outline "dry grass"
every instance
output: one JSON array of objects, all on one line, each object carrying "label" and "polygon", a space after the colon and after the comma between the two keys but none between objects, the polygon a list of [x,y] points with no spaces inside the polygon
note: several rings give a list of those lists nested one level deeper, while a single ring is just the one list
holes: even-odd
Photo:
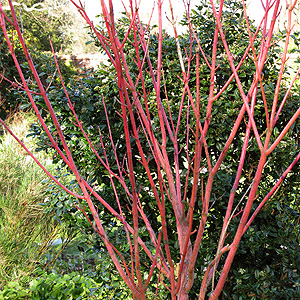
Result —
[{"label": "dry grass", "polygon": [[[46,176],[43,172],[26,153],[20,145],[8,134],[6,132],[0,139],[0,286],[5,284],[7,280],[13,280],[18,279],[31,272],[47,247],[45,248],[47,241],[56,238],[57,225],[52,219],[52,215],[44,212],[44,208],[40,205],[44,200],[47,195],[47,183],[45,182]],[[32,140],[26,137],[30,124],[34,121],[34,117],[29,114],[18,114],[9,120],[10,127],[17,136],[22,138],[22,141],[33,150],[35,145]],[[43,153],[39,153],[40,159],[44,159]]]}]

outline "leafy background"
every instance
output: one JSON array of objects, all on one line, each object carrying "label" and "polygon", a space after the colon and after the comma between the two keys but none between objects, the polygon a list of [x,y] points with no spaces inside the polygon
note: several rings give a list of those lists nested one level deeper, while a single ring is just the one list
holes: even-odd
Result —
[{"label": "leafy background", "polygon": [[[113,292],[115,299],[130,299],[130,294],[109,261],[102,242],[79,211],[74,208],[74,201],[69,195],[53,186],[50,181],[46,182],[45,193],[49,200],[42,205],[45,213],[53,216],[55,222],[61,224],[68,236],[62,236],[62,244],[49,250],[37,264],[35,270],[24,278],[13,280],[1,279],[2,289],[0,299],[23,299],[29,295],[34,299],[41,299],[43,293],[47,293],[49,299],[69,299],[64,290],[68,289],[73,297],[99,297],[103,299]],[[276,194],[265,206],[243,238],[220,299],[300,299],[299,212],[299,166],[296,166]],[[107,123],[102,101],[103,97],[109,115],[112,133],[118,143],[118,157],[123,157],[126,150],[120,139],[123,133],[122,122],[118,114],[119,109],[116,75],[111,65],[101,64],[98,69],[78,75],[75,70],[60,62],[68,92],[79,116],[96,148],[100,129],[105,144],[109,144]],[[107,172],[99,163],[83,138],[67,105],[67,100],[61,87],[51,55],[46,53],[49,49],[48,40],[37,32],[30,30],[35,19],[24,16],[24,28],[39,71],[48,90],[48,95],[58,116],[77,165],[81,173],[105,199],[111,199],[110,206],[117,208]],[[238,161],[238,153],[242,146],[244,128],[241,128],[216,179],[213,189],[209,219],[196,267],[195,289],[190,297],[196,297],[206,263],[212,259],[218,242],[215,232],[220,228]],[[229,134],[229,130],[242,104],[234,80],[223,95],[214,103],[212,120],[208,134],[208,144],[212,157],[217,157]],[[163,44],[163,71],[165,84],[162,88],[162,100],[168,97],[172,112],[175,118],[183,85],[176,75],[180,70],[174,38],[166,34]],[[298,120],[268,163],[260,188],[260,195],[265,195],[299,150],[298,133]],[[226,2],[223,20],[227,39],[234,57],[238,62],[248,45],[246,27],[243,19],[239,1]],[[37,122],[32,121],[28,137],[33,138],[36,150],[51,159],[57,177],[65,180],[70,188],[76,189],[76,183],[55,152],[47,146],[47,137]],[[192,22],[205,52],[209,57],[212,49],[214,18],[208,4],[204,2],[191,13]],[[279,33],[274,39],[268,61],[263,72],[267,99],[271,101],[277,79],[281,48],[280,43],[285,33]],[[30,107],[23,92],[12,89],[9,83],[1,81],[1,96],[5,101],[1,108],[1,118],[9,114],[20,105],[24,109]],[[120,224],[105,213],[104,208],[99,205],[101,219],[106,226],[109,236],[125,258],[129,255],[129,249],[123,239],[124,233]],[[238,194],[242,196],[253,179],[259,153],[257,145],[253,142],[250,148]],[[221,41],[218,45],[217,60],[219,66],[216,76],[217,88],[221,88],[231,74],[228,62],[222,54],[224,50]],[[146,213],[154,229],[158,231],[161,225],[157,215],[157,205],[147,190],[141,190]],[[279,133],[295,110],[299,97],[299,87],[296,85],[277,125]],[[12,78],[17,77],[12,61],[1,35],[1,67],[5,69],[5,76]],[[171,208],[167,206],[168,228],[172,254],[178,253],[175,222]],[[205,63],[201,60],[201,82],[202,106],[206,107],[210,72]],[[251,81],[254,68],[253,62],[249,56],[240,70],[243,87],[247,90]],[[156,117],[154,91],[146,66],[143,71],[150,103],[155,128],[159,121]],[[62,20],[52,19],[42,14],[34,15],[44,27],[51,26],[53,31]],[[263,104],[258,102],[255,119],[261,120],[259,133],[263,134],[266,128]],[[149,49],[154,67],[158,43],[153,27]],[[56,131],[42,101],[36,96],[42,114],[51,131]],[[63,40],[60,32],[50,33],[57,48],[68,47],[68,41]],[[133,50],[128,43],[127,61],[133,76],[138,76],[135,60],[130,59]],[[135,165],[138,174],[137,183],[147,186],[148,178],[136,160]],[[118,21],[119,36],[124,35],[129,23],[125,16]],[[184,122],[178,136],[179,147],[184,147],[186,140]],[[189,48],[190,36],[188,32],[179,36],[182,47]],[[234,218],[230,225],[228,241],[230,240],[239,223]],[[28,77],[32,90],[36,88],[31,78],[25,60],[22,67]],[[148,257],[142,257],[145,275],[149,267]],[[200,207],[196,204],[194,222],[199,222]],[[157,288],[154,283],[149,292],[149,298],[154,297]],[[191,88],[195,83],[195,72],[191,70]],[[113,158],[114,152],[107,147],[107,156]],[[124,193],[121,206],[129,205]],[[168,293],[159,293],[160,300],[166,298]],[[169,146],[169,155],[172,164],[173,150]],[[133,153],[137,155],[138,151],[132,141]],[[101,46],[94,40],[95,47],[101,52]],[[151,246],[142,231],[140,236]],[[68,19],[63,24],[67,25],[72,21]],[[183,19],[182,24],[187,26],[187,20]],[[182,163],[181,168],[184,176],[185,169]],[[182,162],[186,154],[182,150]],[[191,50],[194,55],[196,43]],[[187,116],[187,106],[183,112]],[[132,219],[130,213],[125,218]],[[297,41],[293,50],[297,50]]]}]

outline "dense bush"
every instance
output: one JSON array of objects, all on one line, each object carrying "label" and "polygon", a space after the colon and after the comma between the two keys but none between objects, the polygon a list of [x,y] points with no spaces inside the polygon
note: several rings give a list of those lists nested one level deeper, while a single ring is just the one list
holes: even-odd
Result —
[{"label": "dense bush", "polygon": [[[71,22],[70,16],[65,16],[62,21],[55,17],[50,15],[45,11],[28,11],[21,9],[17,13],[22,12],[22,18],[23,30],[30,53],[43,82],[46,87],[57,84],[54,79],[56,72],[55,66],[51,52],[49,36],[55,49],[59,49],[68,45],[72,41],[64,41],[64,34],[61,27],[61,22]],[[9,115],[17,111],[21,104],[27,103],[27,99],[20,91],[13,82],[21,83],[21,80],[9,50],[2,31],[0,33],[0,66],[1,74],[10,81],[0,77],[0,104],[1,102],[0,118],[4,119]],[[13,39],[14,49],[24,73],[27,82],[30,86],[34,81],[30,72],[28,72],[28,66],[20,42],[16,37],[17,35],[15,31],[11,29],[8,36]],[[75,68],[70,66],[66,66],[64,62],[58,59],[63,76],[66,81],[76,74]],[[22,3],[30,7],[38,2],[37,1],[27,0]]]},{"label": "dense bush", "polygon": [[[295,206],[299,168],[294,168],[281,190],[269,202],[245,236],[240,246],[231,272],[225,286],[223,298],[231,296],[237,299],[258,298],[282,298],[298,296],[299,276],[298,262],[299,238],[298,228],[299,208]],[[110,129],[116,139],[115,144],[119,161],[126,156],[125,143],[120,139],[124,136],[118,98],[119,89],[116,82],[116,73],[111,65],[104,66],[93,76],[87,75],[67,83],[67,91],[72,97],[73,104],[92,142],[101,155],[106,155],[110,158],[115,155],[114,150],[105,146],[110,143]],[[82,136],[69,109],[70,105],[63,91],[54,86],[49,86],[49,97],[62,127],[77,166],[90,185],[108,199],[114,199],[114,191],[109,185],[111,179],[109,171],[100,164]],[[243,142],[245,126],[241,127],[216,177],[211,194],[209,215],[200,253],[195,270],[196,274],[202,274],[207,262],[212,261],[219,239],[213,235],[222,225],[222,219],[227,205],[224,199],[228,199]],[[227,139],[242,102],[234,80],[220,97],[215,100],[212,112],[213,116],[207,136],[209,150],[213,161],[219,156]],[[179,100],[184,84],[176,75],[180,72],[180,65],[176,57],[176,40],[165,34],[162,53],[166,63],[163,69],[163,78],[160,97],[164,106],[169,106],[170,115],[176,119],[176,115],[179,110]],[[298,132],[297,121],[280,146],[276,150],[276,158],[269,160],[260,185],[260,194],[265,194],[287,166],[285,156],[294,157],[298,149]],[[234,57],[238,62],[248,45],[245,23],[241,21],[242,15],[239,3],[228,2],[224,11],[224,23],[227,29],[226,34]],[[132,137],[131,138],[137,184],[144,211],[154,230],[158,231],[161,225],[155,204],[151,197],[151,192],[143,187],[150,184],[148,179],[139,162],[138,150]],[[208,56],[211,51],[213,38],[215,25],[211,10],[204,3],[194,11],[191,18],[196,27],[196,32]],[[82,230],[88,228],[80,213],[73,212],[73,200],[60,191],[49,205],[49,210],[55,210],[58,217],[68,221],[69,226],[79,226]],[[278,75],[278,65],[280,48],[275,40],[263,72],[267,102],[271,102]],[[247,189],[252,184],[257,163],[261,155],[260,151],[255,143],[251,141],[243,173],[237,194],[243,199]],[[151,126],[159,132],[159,120],[155,102],[155,91],[149,74],[153,71],[146,66],[141,72],[146,83],[145,90],[136,89],[141,98],[148,98],[147,112],[151,117]],[[107,227],[109,236],[117,241],[116,247],[125,258],[129,257],[129,246],[122,239],[124,233],[115,219],[103,213],[104,209],[100,203],[97,207],[102,223]],[[219,92],[231,73],[222,44],[218,43],[217,51],[216,93]],[[30,135],[38,137],[38,150],[44,150],[52,153],[55,162],[60,164],[60,172],[65,176],[65,166],[59,159],[41,128],[37,124],[32,127]],[[295,111],[299,94],[296,86],[291,96],[271,139],[272,143]],[[187,162],[185,156],[195,154],[184,147],[195,147],[194,142],[187,140],[184,130],[180,130],[176,137],[180,151],[180,170],[188,177],[187,168],[181,168]],[[171,253],[177,255],[179,250],[171,204],[167,203],[166,214]],[[243,87],[248,90],[251,83],[254,70],[250,55],[239,70]],[[210,83],[209,77],[210,71],[203,59],[200,64],[201,73],[200,84],[200,95],[207,95]],[[263,103],[260,99],[262,91],[258,90],[256,115],[263,136],[266,128]],[[132,54],[130,44],[134,37],[128,36],[127,45],[128,68],[133,79],[137,79],[140,75],[134,60],[130,59]],[[155,68],[157,62],[153,59],[158,51],[158,40],[154,30],[150,36],[149,59]],[[188,34],[180,36],[181,45],[187,49],[191,45],[189,59],[193,61],[196,50],[196,43],[191,43],[192,37]],[[44,109],[46,105],[35,95],[42,114],[55,137],[56,130]],[[155,161],[145,137],[139,140],[144,144],[151,171],[155,169]],[[118,23],[119,35],[123,38],[130,22],[125,17]],[[238,223],[234,217],[228,228],[228,241],[235,234]],[[200,203],[196,203],[194,210],[194,224],[198,225],[202,212]],[[174,154],[177,149],[172,148],[172,142],[167,140],[167,150],[172,166]],[[128,206],[126,191],[118,195],[121,200],[121,206]],[[195,87],[195,70],[190,70],[190,87]],[[192,182],[186,181],[186,198],[190,197]],[[149,270],[149,261],[142,256],[143,265],[142,270]],[[188,103],[180,112],[187,117],[190,107]],[[206,181],[209,174],[205,168],[201,170],[202,178]],[[207,106],[207,96],[200,98],[200,106]],[[117,172],[119,166],[110,164],[110,171]],[[195,286],[199,285],[202,275],[196,275]],[[289,188],[288,181],[293,181],[294,191]],[[70,177],[72,190],[76,189],[76,185]],[[144,228],[140,228],[139,236],[143,238]],[[107,201],[116,209],[118,205],[112,201]],[[133,218],[130,209],[126,220]],[[242,201],[237,213],[243,212]],[[138,111],[133,111],[135,119],[139,117]],[[195,123],[195,117],[191,116],[190,124]],[[99,135],[102,139],[103,147],[99,144]],[[98,244],[98,249],[102,249],[102,244]],[[288,278],[288,284],[282,284]],[[180,124],[185,128],[188,124]],[[149,249],[153,250],[149,241]],[[187,25],[187,19],[182,22]],[[127,176],[124,181],[129,182]]]},{"label": "dense bush", "polygon": [[45,274],[38,278],[31,280],[28,287],[20,285],[18,282],[10,282],[9,285],[4,287],[3,291],[0,292],[0,299],[3,300],[29,299],[36,300],[49,299],[55,300],[59,299],[63,300],[78,299],[99,299],[99,295],[97,292],[97,284],[90,278],[86,278],[78,274],[74,273],[63,275],[53,273],[51,274]]},{"label": "dense bush", "polygon": [[[249,230],[240,246],[231,275],[238,275],[236,284],[229,283],[225,286],[224,299],[230,295],[242,299],[265,297],[283,299],[293,291],[294,295],[298,295],[299,261],[299,237],[297,221],[300,209],[295,205],[297,190],[290,190],[288,182],[298,182],[299,167],[296,167],[281,189],[281,193],[276,195],[253,224],[253,228]],[[104,144],[109,143],[108,128],[103,102],[110,120],[110,126],[113,136],[123,136],[122,121],[118,114],[118,90],[114,68],[110,65],[104,65],[94,74],[88,74],[67,84],[67,90],[91,140],[97,149],[101,149],[97,142],[100,133]],[[62,91],[54,87],[49,90],[49,96],[59,117],[74,158],[81,172],[95,188],[108,198],[114,199],[113,192],[109,185],[108,172],[97,161],[77,126],[67,104],[67,99]],[[199,268],[196,273],[201,275],[206,261],[211,261],[217,241],[212,239],[211,234],[220,226],[226,206],[222,199],[228,197],[238,159],[238,154],[243,142],[243,127],[238,137],[234,142],[223,167],[223,171],[218,173],[217,184],[213,186],[213,195],[209,226],[205,234],[211,238],[203,240],[204,246],[200,249]],[[227,138],[233,121],[236,117],[241,100],[234,80],[225,92],[214,103],[213,119],[208,133],[209,149],[217,158]],[[163,70],[164,80],[161,85],[166,92],[161,95],[167,105],[166,97],[174,116],[179,109],[178,97],[184,85],[175,75],[181,71],[176,55],[176,42],[173,37],[166,35],[163,44],[163,55],[166,63]],[[226,3],[223,22],[227,29],[226,34],[233,54],[238,62],[248,45],[246,27],[241,18],[241,8],[238,2]],[[268,162],[268,173],[264,174],[261,191],[267,191],[285,167],[286,156],[293,157],[298,149],[298,127],[298,121],[286,138],[290,145],[285,144],[277,150],[277,157]],[[212,45],[205,41],[213,41],[214,29],[212,12],[205,3],[197,7],[191,16],[198,36],[207,54],[211,53]],[[271,54],[263,72],[265,81],[269,84],[264,89],[270,96],[266,99],[271,101],[278,74],[278,62],[280,57],[279,35],[271,50]],[[238,192],[242,196],[253,180],[255,165],[260,154],[256,144],[252,143],[247,162],[247,168]],[[220,41],[218,48],[216,80],[218,84],[216,89],[221,89],[231,73],[226,57],[220,54],[224,52]],[[295,88],[286,108],[282,113],[283,117],[277,125],[279,132],[296,109],[298,98],[298,92]],[[158,229],[161,223],[155,218],[156,212],[147,191],[140,189],[146,204],[144,209],[153,227]],[[246,87],[252,82],[253,64],[249,56],[240,69],[242,84]],[[210,71],[203,60],[200,65],[201,71],[200,85],[201,94],[205,95],[209,89],[209,77]],[[149,81],[149,89],[145,91],[140,90],[140,95],[147,94],[148,99],[153,98],[153,106],[148,108],[153,118],[153,127],[158,127],[159,120],[155,116],[155,99],[153,87]],[[36,124],[32,129],[32,135],[39,137],[38,148],[52,150],[44,143],[48,139]],[[178,251],[178,244],[172,233],[175,223],[171,214],[167,212],[170,240],[174,239],[171,249],[174,253]],[[69,200],[64,201],[63,191],[61,197],[64,205],[59,205],[60,213],[66,212],[65,217],[70,219],[69,214],[72,210],[72,204]],[[158,41],[154,33],[150,38],[150,58],[156,57]],[[138,77],[138,70],[129,50],[127,54],[130,71]],[[184,162],[186,137],[182,132],[177,137]],[[101,214],[102,221],[111,229],[111,235],[119,239],[118,235],[114,232],[111,218]],[[118,22],[119,34],[129,26],[129,21],[124,17]],[[116,140],[119,159],[125,155],[125,145]],[[190,39],[189,33],[180,37],[181,45],[188,47]],[[136,183],[141,186],[148,180],[141,170]],[[196,202],[194,223],[198,221],[201,211]],[[261,110],[257,110],[258,118],[262,120],[265,112],[261,101]],[[117,247],[125,256],[128,249],[118,242]],[[81,226],[86,222],[75,217],[72,224]],[[137,171],[139,166],[137,149],[133,148]],[[239,223],[233,221],[229,231],[234,232]],[[144,72],[146,82],[151,80],[147,72],[151,71],[145,67]],[[191,87],[195,82],[195,71],[191,70]],[[262,131],[267,127],[263,121],[259,126]],[[113,157],[114,153],[108,150],[106,156]],[[284,284],[287,275],[290,279],[290,284]],[[125,193],[123,199],[122,205],[127,205]],[[170,146],[169,155],[171,162],[173,154]],[[205,107],[207,100],[204,96],[202,102]],[[49,204],[57,208],[57,201]],[[45,115],[47,122],[51,124],[49,116]],[[54,160],[59,163],[58,157],[54,154]],[[112,170],[117,170],[117,166],[111,165]],[[187,113],[188,107],[184,107],[183,113]],[[191,60],[195,52],[192,48]],[[247,262],[243,259],[246,252]],[[186,18],[182,23],[187,25]],[[259,100],[261,91],[257,93]],[[86,223],[87,231],[90,224]],[[277,167],[282,165],[282,170]],[[204,171],[203,177],[207,176]]]},{"label": "dense bush", "polygon": [[[3,39],[3,33],[0,31],[0,64],[1,74],[11,81],[8,81],[2,77],[0,80],[0,100],[1,106],[0,117],[4,119],[15,112],[21,107],[21,109],[29,109],[28,101],[25,94],[21,92],[12,82],[15,80],[20,83],[20,78],[6,44]],[[56,73],[56,68],[53,60],[53,56],[51,53],[43,51],[38,51],[31,47],[32,59],[36,63],[36,67],[41,77],[43,83],[46,88],[57,85],[59,81],[57,80]],[[28,84],[34,89],[34,80],[28,69],[28,65],[21,49],[20,45],[16,39],[15,43],[16,47],[15,51],[22,65],[21,66],[24,72]],[[74,67],[66,65],[63,60],[58,59],[62,74],[67,83],[77,72]]]}]

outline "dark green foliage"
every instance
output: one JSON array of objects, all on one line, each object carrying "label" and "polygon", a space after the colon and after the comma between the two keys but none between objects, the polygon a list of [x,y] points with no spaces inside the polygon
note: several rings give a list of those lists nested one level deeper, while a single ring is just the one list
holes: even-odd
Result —
[{"label": "dark green foliage", "polygon": [[[300,171],[296,168],[281,189],[255,221],[243,239],[230,276],[226,285],[223,298],[245,299],[264,296],[268,299],[288,299],[288,294],[297,297],[299,272],[298,266],[299,258],[296,253],[299,249],[299,233],[296,221],[299,217],[299,209],[296,204],[295,194],[299,193],[298,189],[290,191],[288,182],[295,181]],[[112,66],[103,66],[94,74],[87,74],[69,82],[67,89],[76,112],[94,146],[103,159],[104,155],[99,139],[101,134],[111,169],[117,173],[113,150],[110,144],[107,121],[103,105],[104,100],[118,157],[121,162],[125,156],[124,133],[122,120],[118,114],[120,107],[118,100],[117,76]],[[60,121],[75,161],[81,173],[105,199],[110,199],[109,204],[117,210],[108,172],[99,162],[81,133],[69,109],[67,99],[62,90],[54,86],[49,88],[49,96]],[[208,223],[197,263],[195,286],[199,286],[204,267],[215,255],[218,241],[215,232],[220,230],[230,191],[235,175],[246,126],[244,125],[238,133],[216,178],[212,192],[211,207]],[[242,104],[234,79],[222,95],[213,103],[212,118],[207,136],[210,155],[214,164],[222,150]],[[175,40],[166,34],[163,43],[163,70],[165,85],[162,81],[161,98],[167,107],[166,95],[175,121],[179,107],[183,84],[177,77],[180,72]],[[263,198],[292,160],[298,147],[298,130],[297,122],[285,139],[289,142],[281,144],[269,161],[261,183],[259,199]],[[235,60],[238,63],[248,46],[248,37],[239,2],[227,2],[222,21],[226,30],[226,37]],[[208,58],[211,54],[214,31],[212,12],[205,3],[192,12],[191,16],[198,38]],[[138,151],[132,138],[132,147],[137,178],[137,186],[141,187],[140,193],[145,204],[144,210],[154,228],[157,232],[162,224],[157,218],[157,207],[151,195],[144,187],[149,186],[147,177],[138,159]],[[264,70],[265,91],[267,96],[267,102],[271,103],[278,75],[279,45],[274,43]],[[243,196],[247,188],[252,182],[260,153],[254,139],[250,146],[237,195],[238,200]],[[62,193],[58,199],[49,204],[57,210],[58,217],[68,218],[71,226],[83,226],[83,222],[72,210],[72,201]],[[231,74],[230,66],[224,52],[224,48],[220,40],[217,51],[217,92],[221,89]],[[145,64],[143,72],[153,129],[159,128],[153,85],[149,66]],[[208,68],[202,58],[200,68],[200,82],[201,100],[203,109],[202,122],[204,122],[210,81]],[[277,124],[279,133],[295,110],[300,92],[295,88]],[[249,89],[255,67],[250,55],[245,61],[239,72],[245,92]],[[183,178],[186,174],[184,159],[186,155],[186,122],[184,117],[177,138],[181,150],[180,165]],[[178,246],[175,236],[175,221],[167,202],[166,212],[172,253],[178,253]],[[259,133],[263,136],[266,128],[264,107],[259,89],[255,117],[259,125]],[[127,62],[133,78],[138,78],[138,69],[134,60],[135,49],[128,43]],[[115,235],[112,218],[106,214],[104,209],[99,203],[98,208],[101,212],[101,218],[110,236]],[[52,150],[45,143],[47,137],[36,124],[31,133],[39,138],[38,145],[40,149]],[[150,38],[149,55],[154,68],[156,66],[157,48],[157,38],[154,33]],[[194,59],[196,42],[190,50],[190,35],[186,34],[179,37],[183,51],[191,51],[191,59]],[[145,138],[140,135],[151,168],[154,170],[156,166]],[[118,30],[121,39],[130,23],[124,18],[118,22]],[[120,192],[119,196],[123,207],[131,205],[116,180],[116,187]],[[228,244],[231,240],[238,224],[237,218],[233,218],[229,228]],[[196,203],[194,215],[195,227],[199,221],[202,204]],[[50,118],[43,110],[44,105],[42,101],[38,101],[47,123],[53,132],[55,131]],[[167,141],[170,163],[174,163],[174,154],[171,141]],[[195,86],[195,70],[190,68],[190,85],[192,91]],[[128,255],[128,249],[121,242],[115,245],[123,255]],[[193,156],[193,142],[189,142],[190,156]],[[285,276],[289,276],[290,284],[283,284]],[[188,112],[187,104],[182,111],[185,118]],[[204,183],[208,176],[204,169],[203,175]],[[55,162],[60,163],[59,158],[53,153]],[[140,97],[143,98],[143,91],[139,89]],[[284,206],[282,200],[279,195],[284,195]],[[248,122],[246,114],[243,124]],[[144,52],[139,48],[141,57]],[[126,217],[131,220],[130,212]],[[69,211],[74,215],[69,218]],[[134,38],[129,34],[129,40]],[[237,212],[242,208],[242,202]],[[188,185],[188,198],[190,192]]]},{"label": "dark green foliage", "polygon": [[[278,197],[267,205],[257,217],[252,227],[247,232],[243,240],[238,254],[236,257],[231,273],[232,280],[228,281],[224,294],[224,299],[226,299],[226,295],[232,295],[233,299],[300,299],[300,264],[299,245],[300,239],[299,232],[300,228],[299,221],[300,216],[298,207],[294,206],[295,201],[290,202],[293,197],[293,194],[284,195],[285,192],[279,192]],[[294,199],[297,203],[300,199]]]},{"label": "dark green foliage", "polygon": [[[8,114],[15,111],[21,103],[20,96],[15,94],[16,89],[12,85],[12,84],[4,79],[0,78],[0,101],[1,105],[0,116],[1,118],[5,118]],[[20,77],[19,77],[13,60],[10,54],[9,49],[4,39],[3,31],[0,31],[0,66],[1,74],[12,81],[16,80],[20,83]],[[20,46],[17,40],[15,40],[16,46],[15,50],[18,57],[22,57],[21,61],[24,61],[24,57],[22,52],[19,46]]]},{"label": "dark green foliage", "polygon": [[[18,88],[16,84],[12,84],[11,82],[21,83],[21,79],[14,64],[13,60],[10,54],[6,43],[3,39],[3,35],[0,31],[0,68],[4,77],[11,81],[7,81],[6,79],[0,80],[0,95],[1,107],[0,116],[3,120],[10,114],[18,110],[21,104],[21,109],[28,109],[29,107],[27,95]],[[41,51],[33,50],[33,48],[29,48],[31,49],[30,53],[40,76],[42,82],[46,90],[53,86],[58,86],[60,82],[57,73],[55,64],[53,60],[53,55],[50,53]],[[16,47],[15,50],[27,83],[30,88],[34,89],[36,84],[32,75],[29,70],[29,66],[21,49],[21,46],[16,39],[15,43]],[[59,57],[58,60],[62,75],[66,83],[77,73],[74,67],[68,66]]]},{"label": "dark green foliage", "polygon": [[[54,85],[60,82],[55,76],[56,70],[51,51],[49,36],[51,38],[54,48],[60,50],[68,45],[69,41],[64,41],[61,21],[64,25],[71,24],[70,17],[65,17],[59,18],[49,15],[46,10],[40,11],[27,11],[16,6],[16,10],[19,18],[20,11],[22,16],[23,32],[28,48],[43,83],[46,88],[50,85]],[[4,37],[2,30],[0,32],[0,73],[11,81],[0,78],[0,101],[1,105],[0,116],[3,119],[17,110],[21,104],[24,104],[23,108],[28,107],[28,98],[17,88],[17,84],[12,84],[11,82],[21,84],[21,80]],[[16,32],[8,30],[10,39],[13,39],[14,50],[24,73],[26,81],[30,88],[34,88],[34,80],[31,74],[20,43],[17,38]],[[75,76],[75,69],[64,64],[65,63],[58,58],[61,71],[65,80],[68,81],[70,77]],[[23,1],[24,4],[29,7],[41,1]]]}]

